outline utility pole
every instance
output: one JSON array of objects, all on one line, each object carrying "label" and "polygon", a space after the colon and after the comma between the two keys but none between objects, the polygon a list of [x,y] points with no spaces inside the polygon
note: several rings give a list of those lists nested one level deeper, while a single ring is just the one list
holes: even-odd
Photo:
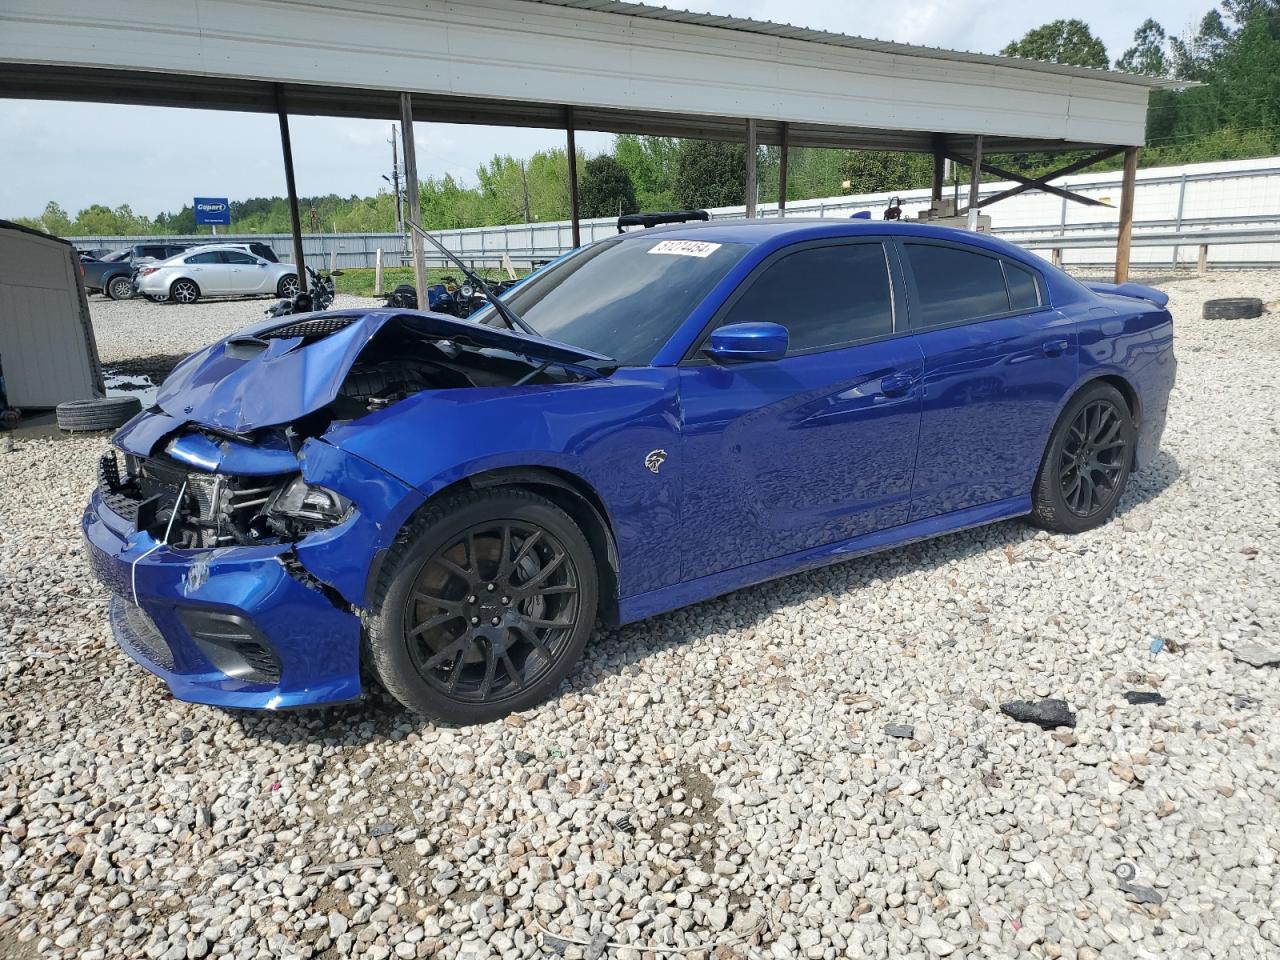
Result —
[{"label": "utility pole", "polygon": [[522,179],[523,203],[524,223],[531,223],[530,203],[526,164],[523,159],[519,162]]},{"label": "utility pole", "polygon": [[391,176],[395,199],[397,232],[404,234],[404,229],[402,207],[402,198],[400,184],[400,171],[398,155],[397,132],[395,124],[392,123],[390,141],[393,158],[392,172]]}]

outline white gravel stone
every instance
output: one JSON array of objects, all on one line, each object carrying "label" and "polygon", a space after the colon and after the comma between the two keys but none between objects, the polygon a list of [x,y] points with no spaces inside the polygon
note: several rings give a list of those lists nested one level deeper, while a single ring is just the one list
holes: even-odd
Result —
[{"label": "white gravel stone", "polygon": [[[1280,692],[1273,669],[1237,661],[1242,648],[1280,644],[1280,315],[1240,321],[1199,320],[1203,299],[1246,294],[1280,302],[1280,272],[1216,272],[1206,277],[1138,277],[1171,292],[1180,371],[1161,454],[1132,480],[1116,521],[1078,537],[1052,536],[1012,521],[777,581],[596,637],[559,696],[510,720],[461,730],[435,726],[395,710],[386,698],[329,711],[239,715],[176,702],[111,642],[104,591],[88,571],[77,525],[105,437],[15,441],[0,457],[0,955],[102,957],[546,957],[538,924],[572,939],[695,949],[768,920],[749,956],[790,958],[975,956],[1259,958],[1276,956],[1280,842]],[[268,300],[169,306],[91,301],[104,363],[182,354],[259,318]],[[998,703],[1062,697],[1079,716],[1076,729],[1051,733],[1007,719]],[[1134,904],[1115,871],[1124,863],[1163,903]],[[1161,692],[1166,704],[1129,705],[1126,691]],[[886,735],[887,725],[911,726],[911,738]]]}]

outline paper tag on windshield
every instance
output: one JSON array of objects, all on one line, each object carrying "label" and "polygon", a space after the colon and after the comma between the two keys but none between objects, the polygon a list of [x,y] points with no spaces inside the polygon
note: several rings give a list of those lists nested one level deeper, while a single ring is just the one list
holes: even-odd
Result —
[{"label": "paper tag on windshield", "polygon": [[720,248],[721,244],[712,242],[685,240],[662,240],[649,249],[648,254],[662,254],[705,258],[709,256],[716,250]]}]

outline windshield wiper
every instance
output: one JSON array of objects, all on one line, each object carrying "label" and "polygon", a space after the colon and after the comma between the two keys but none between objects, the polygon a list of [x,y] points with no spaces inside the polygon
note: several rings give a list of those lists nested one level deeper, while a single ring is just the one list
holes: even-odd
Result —
[{"label": "windshield wiper", "polygon": [[[521,331],[534,336],[538,336],[537,332],[522,318],[499,298],[489,287],[485,281],[468,268],[458,257],[416,223],[406,217],[406,222],[410,228],[420,236],[429,241],[452,262],[457,266],[460,271],[480,289],[506,323],[509,329]],[[425,297],[425,291],[421,294]]]}]

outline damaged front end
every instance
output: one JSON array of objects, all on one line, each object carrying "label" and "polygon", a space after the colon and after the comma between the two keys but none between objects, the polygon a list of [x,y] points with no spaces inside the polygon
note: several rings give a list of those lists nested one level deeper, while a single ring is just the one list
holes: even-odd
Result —
[{"label": "damaged front end", "polygon": [[348,426],[420,392],[558,383],[597,377],[607,360],[560,344],[425,313],[373,311],[279,319],[217,342],[184,361],[164,383],[155,406],[123,427],[100,462],[98,485],[83,519],[91,564],[112,592],[111,623],[123,647],[183,699],[226,706],[278,708],[347,700],[359,695],[360,610],[367,604],[380,559],[423,496],[394,476],[325,439],[334,425]]}]

